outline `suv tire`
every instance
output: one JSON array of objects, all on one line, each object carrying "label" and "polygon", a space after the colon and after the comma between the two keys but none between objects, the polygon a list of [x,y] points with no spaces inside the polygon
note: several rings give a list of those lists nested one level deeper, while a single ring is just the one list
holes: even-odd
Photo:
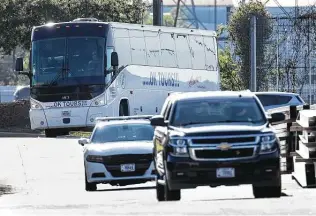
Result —
[{"label": "suv tire", "polygon": [[281,197],[282,192],[281,191],[281,186],[273,186],[261,187],[257,187],[253,186],[253,194],[255,198],[277,198]]},{"label": "suv tire", "polygon": [[168,186],[167,181],[166,184],[164,186],[165,201],[179,201],[181,198],[181,191],[179,190],[170,190]]},{"label": "suv tire", "polygon": [[165,199],[165,191],[164,186],[158,183],[158,178],[156,178],[156,196],[158,201],[161,202],[159,201],[164,201]]}]

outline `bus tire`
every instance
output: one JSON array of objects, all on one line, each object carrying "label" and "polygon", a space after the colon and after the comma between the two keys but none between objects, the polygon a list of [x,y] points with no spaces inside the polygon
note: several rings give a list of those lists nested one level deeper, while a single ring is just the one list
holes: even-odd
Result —
[{"label": "bus tire", "polygon": [[45,136],[49,138],[53,138],[57,137],[57,133],[56,129],[45,129]]}]

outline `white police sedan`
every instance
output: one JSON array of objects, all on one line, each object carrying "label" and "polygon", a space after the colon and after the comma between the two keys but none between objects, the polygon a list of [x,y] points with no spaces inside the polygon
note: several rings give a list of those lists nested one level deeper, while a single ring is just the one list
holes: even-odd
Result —
[{"label": "white police sedan", "polygon": [[153,161],[153,141],[154,128],[150,125],[149,118],[152,116],[128,116],[124,117],[117,117],[99,118],[91,135],[90,139],[81,139],[77,142],[84,147],[85,187],[86,191],[93,191],[97,190],[97,184],[107,184],[123,186],[133,184],[144,183],[148,181],[155,180],[155,169],[152,161]]}]

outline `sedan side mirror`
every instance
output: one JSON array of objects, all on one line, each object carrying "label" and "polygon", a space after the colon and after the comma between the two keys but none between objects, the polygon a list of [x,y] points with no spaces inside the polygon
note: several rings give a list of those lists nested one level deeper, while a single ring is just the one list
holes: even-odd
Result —
[{"label": "sedan side mirror", "polygon": [[78,144],[82,145],[83,146],[89,143],[89,140],[85,138],[81,138],[78,140]]}]

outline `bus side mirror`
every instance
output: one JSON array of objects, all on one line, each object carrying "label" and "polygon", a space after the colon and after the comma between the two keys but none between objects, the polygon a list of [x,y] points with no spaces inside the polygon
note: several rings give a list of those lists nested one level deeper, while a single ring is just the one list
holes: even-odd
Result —
[{"label": "bus side mirror", "polygon": [[117,52],[112,52],[111,55],[111,66],[113,67],[117,67],[119,64],[118,60],[118,56]]},{"label": "bus side mirror", "polygon": [[15,64],[15,71],[18,72],[23,72],[24,71],[23,64],[23,58],[17,58]]}]

